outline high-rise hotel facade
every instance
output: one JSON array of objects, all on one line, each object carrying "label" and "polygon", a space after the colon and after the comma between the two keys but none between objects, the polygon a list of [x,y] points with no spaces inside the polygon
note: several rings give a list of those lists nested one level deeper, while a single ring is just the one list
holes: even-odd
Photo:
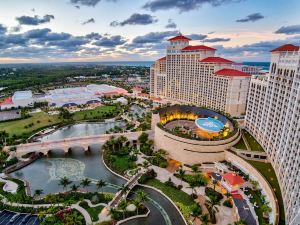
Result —
[{"label": "high-rise hotel facade", "polygon": [[188,44],[191,39],[181,35],[175,37],[170,39],[170,44],[167,48],[167,52],[166,56],[156,61],[150,70],[150,94],[155,97],[161,97],[178,102],[192,104],[200,106],[204,106],[209,108],[231,114],[233,116],[240,116],[245,114],[247,96],[251,75],[242,71],[234,62],[220,57],[215,57],[216,49],[203,45],[192,46]]},{"label": "high-rise hotel facade", "polygon": [[292,225],[300,225],[300,53],[299,46],[289,45],[284,45],[271,51],[271,61],[269,74],[266,77],[258,76],[251,79],[245,124],[245,128],[249,131],[264,148],[273,167],[279,180],[284,201],[287,224]]}]

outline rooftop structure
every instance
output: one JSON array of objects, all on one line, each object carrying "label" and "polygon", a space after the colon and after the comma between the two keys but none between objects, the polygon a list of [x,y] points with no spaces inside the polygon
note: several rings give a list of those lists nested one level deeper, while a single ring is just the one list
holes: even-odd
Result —
[{"label": "rooftop structure", "polygon": [[166,56],[156,61],[150,70],[150,95],[153,97],[160,97],[177,103],[192,104],[203,106],[228,113],[234,116],[240,116],[245,114],[246,102],[250,79],[250,74],[243,72],[241,68],[235,68],[235,63],[230,60],[215,56],[216,49],[205,45],[197,45],[193,46],[189,44],[190,39],[181,34],[170,39],[170,44],[167,48]]}]

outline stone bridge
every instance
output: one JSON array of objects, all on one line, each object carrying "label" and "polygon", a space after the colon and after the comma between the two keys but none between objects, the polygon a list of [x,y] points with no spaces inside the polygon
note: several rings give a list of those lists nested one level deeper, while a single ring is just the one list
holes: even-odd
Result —
[{"label": "stone bridge", "polygon": [[[21,144],[17,146],[16,153],[16,157],[22,157],[22,156],[32,152],[39,153],[46,155],[52,150],[59,150],[57,149],[63,150],[67,154],[71,149],[75,147],[81,147],[84,151],[88,151],[90,146],[96,144],[103,144],[113,136],[117,138],[121,136],[124,136],[128,138],[128,141],[133,142],[137,141],[138,137],[140,136],[142,132],[127,132],[125,133],[104,134],[100,135],[88,136],[77,137],[51,141],[36,142],[32,143]],[[149,138],[151,138],[151,131],[145,131],[149,134]]]}]

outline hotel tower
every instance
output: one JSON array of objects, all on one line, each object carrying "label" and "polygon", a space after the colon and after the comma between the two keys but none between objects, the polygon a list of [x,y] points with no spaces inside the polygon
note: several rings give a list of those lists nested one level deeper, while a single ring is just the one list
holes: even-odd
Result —
[{"label": "hotel tower", "polygon": [[299,46],[289,45],[284,45],[271,51],[271,61],[269,74],[266,76],[258,76],[251,79],[245,125],[246,128],[264,148],[279,180],[284,202],[286,218],[286,223],[290,225],[300,225],[300,129],[300,53]]},{"label": "hotel tower", "polygon": [[229,60],[215,56],[216,49],[203,45],[199,45],[193,46],[189,45],[190,39],[181,34],[170,39],[170,44],[167,48],[167,52],[166,56],[156,61],[150,70],[150,92],[151,96],[165,98],[172,101],[182,103],[198,105],[225,112],[235,116],[240,116],[245,114],[247,96],[251,75],[242,71],[242,67]]}]

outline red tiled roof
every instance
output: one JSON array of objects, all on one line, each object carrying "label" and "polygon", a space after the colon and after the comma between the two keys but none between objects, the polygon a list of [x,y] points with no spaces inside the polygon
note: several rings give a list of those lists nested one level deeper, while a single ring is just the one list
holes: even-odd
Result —
[{"label": "red tiled roof", "polygon": [[182,35],[178,35],[178,36],[168,39],[168,41],[172,41],[183,40],[187,40],[188,41],[192,39],[186,37]]},{"label": "red tiled roof", "polygon": [[287,45],[283,45],[279,47],[272,50],[271,51],[271,52],[275,52],[288,51],[297,51],[299,50],[299,46],[297,46],[290,44],[285,44]]},{"label": "red tiled roof", "polygon": [[238,70],[232,69],[228,69],[224,68],[224,69],[219,70],[215,72],[216,75],[229,76],[252,76],[249,74]]},{"label": "red tiled roof", "polygon": [[207,57],[207,58],[200,60],[200,62],[209,63],[226,63],[230,64],[234,62],[230,60],[229,60],[219,57]]},{"label": "red tiled roof", "polygon": [[5,100],[0,103],[0,107],[2,105],[8,105],[13,104],[12,97],[8,97],[10,98],[6,98]]},{"label": "red tiled roof", "polygon": [[140,91],[144,90],[140,87],[136,86],[132,88],[132,90],[136,91]]},{"label": "red tiled roof", "polygon": [[157,60],[160,61],[166,61],[166,57],[167,56],[163,57]]},{"label": "red tiled roof", "polygon": [[242,177],[235,173],[231,172],[232,173],[227,173],[223,175],[223,177],[226,181],[227,182],[231,185],[233,186],[236,185],[240,185],[245,183],[244,179]]},{"label": "red tiled roof", "polygon": [[188,51],[203,50],[212,51],[216,51],[216,49],[203,45],[199,45],[195,46],[188,46],[180,50],[183,51]]}]

